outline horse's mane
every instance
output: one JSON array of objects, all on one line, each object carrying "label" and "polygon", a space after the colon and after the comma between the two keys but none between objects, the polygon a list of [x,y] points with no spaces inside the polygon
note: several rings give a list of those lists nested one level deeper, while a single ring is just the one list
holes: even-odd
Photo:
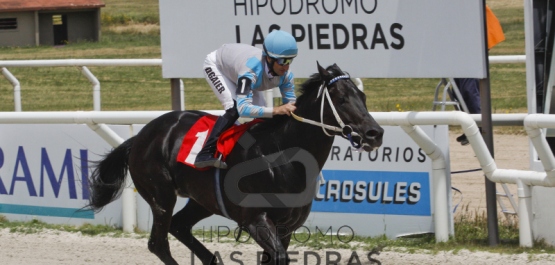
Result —
[{"label": "horse's mane", "polygon": [[252,126],[248,131],[254,134],[260,133],[273,132],[277,130],[277,128],[281,127],[282,126],[288,121],[290,117],[286,115],[278,115],[271,118],[262,118],[263,122],[260,122]]},{"label": "horse's mane", "polygon": [[298,96],[295,104],[298,106],[301,105],[305,104],[305,101],[307,101],[312,91],[313,91],[319,88],[323,81],[319,73],[314,73],[304,82],[302,84],[298,90]]},{"label": "horse's mane", "polygon": [[[319,73],[314,73],[302,84],[299,90],[300,94],[297,99],[297,105],[302,105],[307,99],[312,91],[319,88],[323,84],[323,80]],[[340,68],[335,64],[327,67],[326,70],[333,76],[339,76],[344,74]]]}]

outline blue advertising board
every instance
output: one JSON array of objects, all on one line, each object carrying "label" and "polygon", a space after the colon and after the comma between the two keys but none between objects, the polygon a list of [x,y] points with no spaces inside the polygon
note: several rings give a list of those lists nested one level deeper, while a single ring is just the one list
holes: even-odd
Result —
[{"label": "blue advertising board", "polygon": [[367,171],[329,170],[325,170],[321,173],[326,176],[325,185],[321,185],[318,193],[313,203],[312,211],[323,212],[335,212],[369,214],[413,215],[420,216],[431,216],[430,197],[430,187],[429,174],[426,172],[407,172]]}]

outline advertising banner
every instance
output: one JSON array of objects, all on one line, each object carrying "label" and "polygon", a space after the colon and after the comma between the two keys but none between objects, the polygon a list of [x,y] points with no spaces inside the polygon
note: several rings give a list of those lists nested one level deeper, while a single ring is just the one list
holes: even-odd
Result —
[{"label": "advertising banner", "polygon": [[[351,149],[348,141],[342,138],[336,137],[332,150],[322,172],[323,181],[313,203],[312,212],[305,226],[323,230],[330,229],[336,232],[353,233],[357,235],[372,236],[386,235],[392,238],[403,235],[411,234],[434,233],[433,206],[433,196],[432,161],[419,147],[399,126],[384,126],[384,141],[382,146],[377,150],[367,153],[359,153]],[[420,126],[442,151],[448,157],[448,126]],[[448,193],[447,198],[451,198],[450,187],[450,179],[447,179]]]},{"label": "advertising banner", "polygon": [[[433,182],[431,178],[432,166],[431,160],[401,128],[394,126],[384,126],[385,132],[383,146],[372,152],[358,152],[352,149],[348,141],[337,136],[322,173],[322,177],[313,201],[312,211],[303,229],[351,233],[366,236],[386,235],[392,237],[407,234],[434,232],[433,213]],[[91,161],[97,161],[112,148],[86,125],[0,125],[0,214],[11,220],[27,221],[37,219],[52,223],[80,225],[86,223],[122,226],[122,204],[120,199],[110,204],[98,213],[80,210],[88,201],[87,181],[93,165]],[[448,126],[423,126],[422,128],[441,149],[444,154],[448,154]],[[145,231],[151,230],[152,216],[149,207],[137,192],[137,227]],[[213,216],[197,224],[196,229],[234,229],[237,225],[224,217]],[[110,126],[117,134],[126,140],[132,132],[138,132],[144,125],[133,125],[131,131],[130,126]],[[179,211],[188,200],[180,197],[174,211]],[[450,183],[448,179],[447,183],[449,191]]]},{"label": "advertising banner", "polygon": [[[55,223],[80,225],[84,223],[121,225],[121,200],[112,203],[99,213],[81,210],[88,202],[89,197],[87,181],[90,174],[91,162],[99,160],[104,153],[109,151],[113,148],[93,131],[85,125],[10,125],[0,124],[0,214],[6,216],[11,220],[27,221],[37,219],[47,222]],[[127,139],[130,134],[129,126],[110,126],[122,138]]]}]

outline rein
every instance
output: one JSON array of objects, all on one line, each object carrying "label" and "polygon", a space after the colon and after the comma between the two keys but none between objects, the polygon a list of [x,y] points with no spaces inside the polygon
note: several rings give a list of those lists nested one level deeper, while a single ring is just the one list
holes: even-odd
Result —
[{"label": "rein", "polygon": [[[291,112],[292,117],[298,121],[321,127],[323,131],[327,136],[332,137],[335,135],[330,134],[326,131],[328,130],[341,133],[341,136],[349,140],[352,147],[360,151],[366,143],[362,143],[362,137],[359,143],[355,143],[352,138],[352,136],[359,136],[359,134],[353,131],[352,127],[349,125],[345,125],[338,113],[332,101],[328,91],[328,87],[332,84],[342,79],[348,79],[351,77],[348,75],[342,75],[334,78],[329,81],[326,86],[324,81],[319,89],[317,97],[318,98],[322,96],[321,102],[320,117],[321,122],[319,122],[301,117]],[[329,125],[323,123],[323,113],[325,102],[326,100],[333,113],[336,120],[340,127]]]}]

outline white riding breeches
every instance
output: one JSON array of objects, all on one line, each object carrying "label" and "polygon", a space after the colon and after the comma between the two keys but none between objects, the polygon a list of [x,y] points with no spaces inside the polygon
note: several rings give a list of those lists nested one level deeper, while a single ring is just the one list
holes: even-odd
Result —
[{"label": "white riding breeches", "polygon": [[215,94],[223,106],[224,110],[227,110],[234,107],[234,101],[232,100],[236,98],[235,92],[237,88],[235,82],[224,76],[216,66],[216,51],[215,51],[207,55],[205,59],[203,67],[204,71],[205,78]]}]

